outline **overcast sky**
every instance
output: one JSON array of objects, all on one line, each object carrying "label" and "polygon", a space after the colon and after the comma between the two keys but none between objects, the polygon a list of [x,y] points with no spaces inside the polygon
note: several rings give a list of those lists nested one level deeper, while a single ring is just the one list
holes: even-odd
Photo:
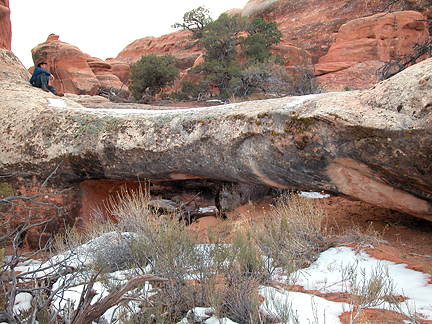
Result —
[{"label": "overcast sky", "polygon": [[148,36],[160,36],[177,30],[170,27],[176,22],[182,22],[183,14],[200,6],[204,6],[210,10],[212,18],[216,19],[222,12],[235,8],[243,8],[248,0],[185,0],[181,1],[169,0],[124,0],[120,1],[106,0],[79,0],[69,1],[47,0],[43,1],[29,0],[10,0],[12,31],[12,50],[27,68],[32,67],[31,49],[47,40],[48,35],[52,33],[60,36],[60,40],[78,47],[86,54],[103,59],[110,57],[116,57],[118,53],[134,40]]}]

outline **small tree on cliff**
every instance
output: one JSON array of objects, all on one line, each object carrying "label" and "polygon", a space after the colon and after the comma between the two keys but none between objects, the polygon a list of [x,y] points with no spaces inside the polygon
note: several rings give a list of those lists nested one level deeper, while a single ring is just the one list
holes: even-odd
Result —
[{"label": "small tree on cliff", "polygon": [[231,95],[243,96],[257,90],[262,90],[263,86],[249,81],[251,80],[250,75],[246,72],[251,65],[261,64],[269,60],[273,56],[270,51],[270,46],[279,43],[282,35],[275,22],[267,22],[260,18],[255,18],[250,21],[238,14],[234,15],[229,15],[223,12],[218,19],[207,24],[200,40],[200,44],[204,51],[204,60],[193,72],[203,73],[203,81],[210,86],[218,88],[221,96],[225,97]]},{"label": "small tree on cliff", "polygon": [[213,21],[209,14],[209,10],[202,6],[201,6],[196,9],[186,12],[183,17],[183,23],[176,23],[171,26],[174,28],[181,28],[185,30],[189,30],[192,33],[191,36],[192,39],[200,39],[203,35],[205,28],[209,23]]},{"label": "small tree on cliff", "polygon": [[158,56],[154,54],[143,56],[131,67],[130,82],[129,89],[136,100],[141,100],[146,95],[153,97],[160,92],[167,86],[171,85],[177,77],[180,71],[175,66],[176,59],[172,55],[168,54],[163,56]]},{"label": "small tree on cliff", "polygon": [[250,61],[263,63],[271,58],[272,54],[270,51],[270,47],[274,44],[278,44],[283,36],[281,31],[279,30],[275,21],[268,22],[258,16],[247,23],[245,29],[248,35],[246,38],[242,39],[242,48],[243,50],[242,55],[246,57]]}]

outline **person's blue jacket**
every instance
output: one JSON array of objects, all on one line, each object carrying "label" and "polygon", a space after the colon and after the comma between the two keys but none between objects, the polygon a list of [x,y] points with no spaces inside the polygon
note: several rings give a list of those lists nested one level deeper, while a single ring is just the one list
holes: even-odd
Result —
[{"label": "person's blue jacket", "polygon": [[30,81],[31,85],[32,83],[33,85],[36,80],[37,76],[42,73],[44,73],[49,77],[51,74],[47,71],[43,69],[39,68],[41,67],[36,67],[34,70],[34,71],[31,77]]}]

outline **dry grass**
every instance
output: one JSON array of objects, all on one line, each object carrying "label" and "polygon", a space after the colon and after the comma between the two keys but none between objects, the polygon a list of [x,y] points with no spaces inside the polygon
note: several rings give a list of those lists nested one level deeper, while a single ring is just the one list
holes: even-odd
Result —
[{"label": "dry grass", "polygon": [[[183,318],[188,310],[200,306],[213,307],[217,315],[222,317],[226,316],[239,323],[268,323],[272,321],[260,313],[261,298],[258,294],[258,287],[268,282],[277,269],[282,269],[286,272],[292,272],[311,263],[315,257],[326,245],[326,229],[322,224],[325,214],[312,200],[293,195],[280,197],[268,214],[261,215],[257,220],[244,220],[234,223],[227,234],[225,225],[224,232],[210,232],[205,236],[207,245],[200,245],[203,236],[197,235],[175,217],[161,217],[153,213],[148,204],[150,198],[143,189],[135,191],[124,190],[107,202],[105,206],[106,213],[99,210],[95,211],[92,224],[85,235],[79,235],[73,232],[68,233],[68,243],[62,248],[74,246],[86,239],[103,237],[102,245],[94,249],[94,269],[100,269],[108,264],[110,270],[135,267],[147,270],[153,274],[168,279],[168,283],[163,283],[158,286],[158,293],[151,297],[148,303],[142,305],[142,311],[136,315],[140,323],[153,321],[170,323],[178,321]],[[124,236],[125,232],[135,234]]]},{"label": "dry grass", "polygon": [[337,239],[340,243],[354,243],[358,249],[358,247],[371,246],[375,246],[381,243],[385,243],[385,240],[383,239],[385,228],[382,234],[374,229],[371,222],[366,228],[361,228],[358,224],[353,224],[350,228],[344,231]]}]

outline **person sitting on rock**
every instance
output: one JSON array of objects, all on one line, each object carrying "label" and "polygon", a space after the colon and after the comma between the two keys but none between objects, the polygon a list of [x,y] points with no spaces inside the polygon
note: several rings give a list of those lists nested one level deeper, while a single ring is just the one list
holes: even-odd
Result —
[{"label": "person sitting on rock", "polygon": [[54,76],[50,73],[47,70],[48,65],[46,61],[42,61],[37,64],[37,66],[33,72],[30,82],[33,86],[40,88],[45,91],[47,92],[51,91],[54,95],[59,96],[64,96],[64,94],[62,93],[57,92],[55,88],[54,87],[49,85],[49,78],[51,75],[54,79]]}]

